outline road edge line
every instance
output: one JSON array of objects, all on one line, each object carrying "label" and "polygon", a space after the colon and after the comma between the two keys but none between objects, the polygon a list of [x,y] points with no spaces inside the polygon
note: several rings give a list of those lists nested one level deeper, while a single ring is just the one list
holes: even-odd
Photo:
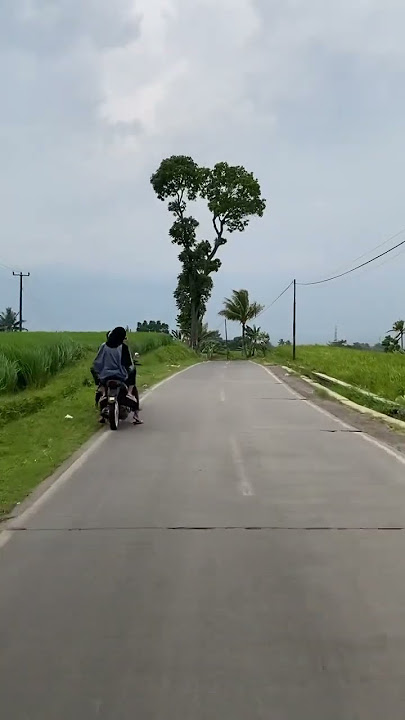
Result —
[{"label": "road edge line", "polygon": [[347,430],[351,431],[356,437],[361,438],[365,441],[370,443],[395,459],[402,464],[405,465],[405,456],[392,448],[363,431],[361,432],[352,432],[357,429],[345,422],[328,411],[309,400],[290,387],[287,383],[276,376],[273,372],[263,365],[259,363],[252,363],[252,364],[260,367],[275,380],[282,383],[288,390],[291,394],[297,398],[305,400],[308,405],[330,419],[332,419]]},{"label": "road edge line", "polygon": [[[27,497],[23,502],[23,506],[16,516],[4,521],[0,530],[0,548],[4,547],[14,534],[14,530],[10,528],[10,524],[17,532],[19,527],[37,512],[86,462],[93,453],[110,438],[114,435],[106,429],[98,433],[73,454],[53,473],[42,481]],[[203,363],[197,362],[172,374],[157,383],[140,395],[140,400],[144,400],[156,390],[176,377]]]}]

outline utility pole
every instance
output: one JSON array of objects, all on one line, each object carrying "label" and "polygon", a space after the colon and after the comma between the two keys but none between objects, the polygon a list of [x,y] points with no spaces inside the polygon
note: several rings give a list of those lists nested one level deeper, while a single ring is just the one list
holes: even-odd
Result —
[{"label": "utility pole", "polygon": [[229,360],[229,350],[228,343],[227,326],[227,322],[226,317],[224,321],[225,329],[225,338],[226,346],[227,360]]},{"label": "utility pole", "polygon": [[296,358],[296,279],[294,279],[293,282],[293,360],[297,359]]},{"label": "utility pole", "polygon": [[19,331],[22,332],[23,326],[22,328],[23,320],[23,277],[30,277],[30,273],[25,274],[21,272],[17,273],[13,271],[13,276],[20,277],[19,304]]}]

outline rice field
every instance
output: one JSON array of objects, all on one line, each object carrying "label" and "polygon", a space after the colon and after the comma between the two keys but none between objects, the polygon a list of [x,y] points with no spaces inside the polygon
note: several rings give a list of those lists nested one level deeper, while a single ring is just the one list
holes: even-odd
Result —
[{"label": "rice field", "polygon": [[[63,369],[96,352],[99,346],[105,339],[105,333],[101,332],[65,333],[33,333],[0,333],[0,394],[10,393],[32,387],[42,387],[48,382],[50,378]],[[138,352],[144,354],[172,342],[171,336],[155,333],[132,333],[129,337],[129,342],[132,352]]]},{"label": "rice field", "polygon": [[[354,385],[385,398],[394,401],[405,396],[405,354],[354,350],[347,348],[342,348],[326,346],[298,346],[295,366],[299,366],[305,370],[321,372]],[[292,351],[291,347],[274,348],[268,356],[269,361],[292,365]]]}]

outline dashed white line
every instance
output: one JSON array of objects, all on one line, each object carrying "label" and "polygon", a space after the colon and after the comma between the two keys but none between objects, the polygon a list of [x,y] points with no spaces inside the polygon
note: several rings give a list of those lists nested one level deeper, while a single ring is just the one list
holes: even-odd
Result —
[{"label": "dashed white line", "polygon": [[238,476],[238,484],[240,492],[245,496],[254,496],[254,489],[247,476],[246,471],[238,442],[234,436],[230,436],[230,443],[232,459]]}]

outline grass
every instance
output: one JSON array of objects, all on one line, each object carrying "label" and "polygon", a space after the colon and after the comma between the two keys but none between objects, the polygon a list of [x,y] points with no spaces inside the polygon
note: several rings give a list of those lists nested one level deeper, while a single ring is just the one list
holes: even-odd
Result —
[{"label": "grass", "polygon": [[[83,358],[70,368],[64,370],[50,380],[44,388],[26,390],[2,401],[2,416],[0,412],[0,518],[6,516],[18,502],[25,498],[36,485],[48,476],[65,460],[99,429],[97,413],[94,409],[94,386],[91,381],[89,369],[94,353],[94,347],[98,347],[100,336],[96,335],[91,352],[87,350]],[[169,340],[168,344],[149,351],[140,358],[142,364],[138,371],[138,388],[142,391],[177,371],[198,361],[197,355],[183,345]],[[17,410],[16,400],[20,404],[22,416]],[[31,408],[31,412],[23,414],[26,407]],[[73,419],[65,419],[68,413]],[[8,406],[8,411],[4,411],[4,406]]]},{"label": "grass", "polygon": [[23,337],[17,342],[7,335],[6,340],[1,337],[0,346],[0,393],[3,394],[32,387],[40,387],[46,384],[49,378],[65,367],[73,364],[83,357],[86,351],[84,347],[70,338],[56,339],[49,339],[44,343],[33,342]]},{"label": "grass", "polygon": [[[49,379],[65,368],[73,365],[91,352],[95,353],[100,344],[105,340],[105,333],[0,333],[0,396],[33,387],[37,388],[45,386]],[[131,333],[129,337],[129,343],[132,351],[144,354],[165,345],[171,344],[173,340],[171,336],[155,333]]]},{"label": "grass", "polygon": [[[292,360],[292,347],[281,347],[275,348],[268,353],[266,358],[259,362],[287,365],[310,375],[315,372],[320,372],[377,395],[387,400],[395,402],[401,407],[405,405],[405,356],[398,353],[390,354],[368,351],[363,351],[325,346],[297,346],[296,361]],[[333,383],[328,383],[328,387],[354,401],[385,413],[389,415],[402,416],[402,410],[395,410],[388,403],[384,404],[353,389],[344,387]],[[321,382],[319,378],[314,376],[315,381]]]}]

